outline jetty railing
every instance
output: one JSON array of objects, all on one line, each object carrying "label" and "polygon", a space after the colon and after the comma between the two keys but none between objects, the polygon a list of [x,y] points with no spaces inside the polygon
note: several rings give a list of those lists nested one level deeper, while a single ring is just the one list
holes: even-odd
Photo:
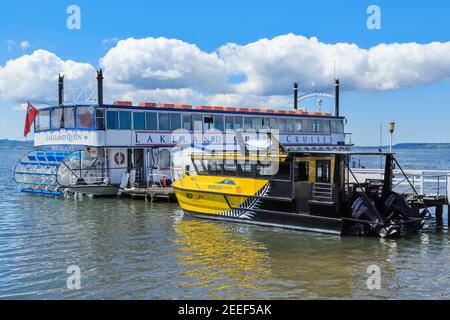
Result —
[{"label": "jetty railing", "polygon": [[[450,170],[403,170],[410,181],[407,180],[400,170],[393,170],[393,186],[396,191],[402,194],[412,194],[413,192],[410,183],[412,184],[420,196],[435,198],[445,198],[448,204],[448,199],[450,199]],[[384,169],[372,169],[352,168],[352,171],[358,180],[375,179],[384,179]]]}]

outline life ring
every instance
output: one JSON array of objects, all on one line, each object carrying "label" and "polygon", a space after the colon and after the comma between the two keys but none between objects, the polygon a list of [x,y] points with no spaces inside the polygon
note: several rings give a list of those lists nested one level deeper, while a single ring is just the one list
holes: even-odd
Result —
[{"label": "life ring", "polygon": [[124,153],[120,152],[117,152],[114,156],[114,162],[118,165],[122,165],[125,161],[125,157]]}]

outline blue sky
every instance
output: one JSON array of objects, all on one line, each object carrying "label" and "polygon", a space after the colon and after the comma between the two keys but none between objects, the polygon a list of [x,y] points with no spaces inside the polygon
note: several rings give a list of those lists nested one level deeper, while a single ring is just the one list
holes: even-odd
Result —
[{"label": "blue sky", "polygon": [[[319,41],[328,44],[340,42],[356,44],[359,48],[366,49],[382,44],[416,42],[421,44],[450,41],[450,3],[443,1],[247,1],[143,1],[40,1],[13,1],[2,4],[0,26],[0,69],[9,60],[17,59],[38,49],[44,49],[64,60],[73,60],[80,63],[87,63],[96,68],[100,66],[99,60],[115,45],[115,40],[133,38],[161,37],[177,39],[197,46],[202,52],[211,53],[227,43],[234,43],[244,46],[264,38],[270,39],[291,33],[307,37],[317,37]],[[395,139],[398,142],[450,142],[449,130],[446,126],[450,113],[449,102],[450,94],[448,77],[443,76],[426,84],[407,85],[394,90],[362,90],[353,87],[348,91],[343,81],[342,111],[348,119],[347,131],[352,132],[357,144],[377,144],[379,140],[379,124],[395,121],[399,124]],[[2,99],[0,109],[0,138],[22,138],[24,111],[15,111],[19,102]],[[382,30],[369,30],[366,25],[367,18],[366,9],[370,4],[377,4],[381,9]],[[81,8],[81,30],[66,29],[66,8],[73,3]],[[324,108],[332,109],[329,102]],[[115,39],[106,44],[105,39]]]}]

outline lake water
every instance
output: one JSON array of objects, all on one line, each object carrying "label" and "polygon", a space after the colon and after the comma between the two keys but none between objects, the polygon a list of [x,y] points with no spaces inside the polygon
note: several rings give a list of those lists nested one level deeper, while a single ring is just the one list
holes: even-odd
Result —
[{"label": "lake water", "polygon": [[[24,151],[0,150],[3,160],[0,164],[0,298],[29,299],[234,299],[323,299],[334,298],[363,299],[380,298],[399,299],[450,298],[450,257],[448,229],[437,231],[433,223],[428,230],[407,238],[391,239],[341,237],[271,228],[206,221],[185,217],[176,204],[156,203],[126,199],[52,198],[18,193],[12,178],[14,163]],[[450,150],[398,150],[398,157],[405,168],[438,169],[450,169]],[[71,291],[66,284],[69,265],[79,266],[81,273],[81,289]],[[368,277],[367,268],[371,265],[378,265],[381,273],[381,289],[369,290],[366,283]]]}]

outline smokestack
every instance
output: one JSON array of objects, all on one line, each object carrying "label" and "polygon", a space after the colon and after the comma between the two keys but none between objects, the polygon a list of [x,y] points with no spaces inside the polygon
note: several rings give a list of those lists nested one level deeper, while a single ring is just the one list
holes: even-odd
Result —
[{"label": "smokestack", "polygon": [[103,105],[103,78],[104,80],[102,69],[99,69],[97,72],[97,80],[98,98],[98,105]]},{"label": "smokestack", "polygon": [[298,82],[294,82],[294,109],[297,110],[298,108]]},{"label": "smokestack", "polygon": [[339,98],[340,84],[339,79],[336,79],[335,82],[335,116],[338,117],[339,117]]},{"label": "smokestack", "polygon": [[58,104],[59,106],[63,106],[64,102],[64,74],[62,77],[59,73],[58,78]]}]

